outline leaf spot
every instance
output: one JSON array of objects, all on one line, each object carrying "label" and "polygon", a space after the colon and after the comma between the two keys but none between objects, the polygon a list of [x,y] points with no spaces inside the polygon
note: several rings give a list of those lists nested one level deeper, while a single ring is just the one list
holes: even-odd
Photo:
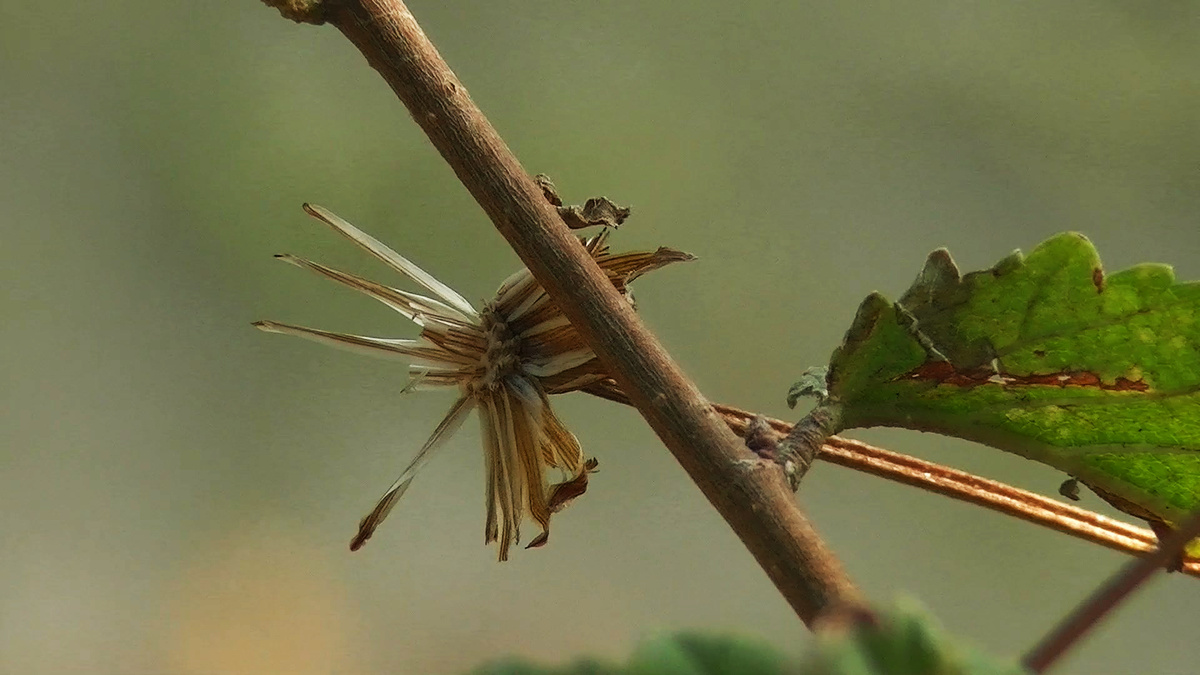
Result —
[{"label": "leaf spot", "polygon": [[919,367],[897,378],[901,379],[931,381],[940,384],[970,388],[987,384],[999,384],[1003,386],[1052,386],[1063,388],[1070,386],[1098,389],[1108,391],[1131,391],[1144,392],[1149,390],[1149,385],[1140,378],[1140,373],[1129,373],[1138,375],[1137,380],[1119,376],[1113,383],[1104,383],[1098,375],[1085,371],[1063,371],[1045,374],[1015,375],[997,372],[989,368],[978,368],[960,372],[948,361],[927,361]]}]

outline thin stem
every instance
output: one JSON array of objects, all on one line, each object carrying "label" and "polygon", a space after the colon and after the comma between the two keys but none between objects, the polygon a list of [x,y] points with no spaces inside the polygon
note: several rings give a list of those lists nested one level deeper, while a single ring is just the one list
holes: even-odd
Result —
[{"label": "thin stem", "polygon": [[1190,517],[1184,526],[1165,539],[1154,553],[1130,563],[1082,603],[1022,659],[1024,667],[1034,673],[1043,673],[1060,658],[1118,605],[1153,574],[1171,564],[1179,555],[1190,541],[1200,536],[1200,510]]},{"label": "thin stem", "polygon": [[[1038,494],[941,465],[848,439],[831,436],[816,457],[822,460],[974,504],[1125,553],[1141,557],[1157,548],[1157,537],[1153,532]],[[716,403],[714,408],[737,434],[742,435],[759,414]],[[782,420],[762,418],[779,435],[788,435],[794,426]],[[1182,572],[1200,578],[1200,563],[1193,561],[1184,564]],[[620,397],[595,389],[588,392],[624,404]]]},{"label": "thin stem", "polygon": [[[977,505],[1125,553],[1141,556],[1156,549],[1158,539],[1154,532],[1041,495],[955,469],[845,438],[829,436],[816,458],[852,469]],[[760,435],[763,424],[779,436],[789,436],[795,427],[790,423],[724,404],[714,404],[713,408],[739,436]],[[630,405],[628,398],[612,383],[603,382],[587,387],[586,393],[617,403]],[[1185,562],[1180,571],[1194,577],[1200,577],[1200,562]],[[753,439],[755,445],[770,439]]]},{"label": "thin stem", "polygon": [[782,465],[793,489],[798,489],[800,483],[824,445],[838,427],[841,419],[841,406],[836,404],[823,404],[818,406],[791,428],[776,446],[777,461]]},{"label": "thin stem", "polygon": [[[418,124],[542,286],[557,303],[687,473],[735,531],[803,621],[811,626],[825,609],[863,602],[840,564],[800,510],[783,476],[768,462],[748,460],[751,454],[645,327],[570,232],[534,180],[528,175],[423,33],[407,7],[398,0],[326,0],[322,3],[266,0],[290,18],[307,21],[315,17],[333,24],[365,55],[369,64],[379,71]],[[294,16],[288,13],[297,3],[301,10]]]}]

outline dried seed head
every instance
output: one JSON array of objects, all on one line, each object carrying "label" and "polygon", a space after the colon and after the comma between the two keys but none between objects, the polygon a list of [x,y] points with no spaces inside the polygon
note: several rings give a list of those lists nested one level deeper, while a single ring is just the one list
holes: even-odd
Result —
[{"label": "dried seed head", "polygon": [[[437,297],[430,297],[403,291],[290,255],[279,258],[371,296],[422,327],[418,340],[364,337],[265,321],[254,324],[264,331],[294,335],[357,352],[408,360],[412,379],[404,390],[455,387],[460,395],[419,452],[360,524],[350,549],[360,549],[391,510],[435,449],[444,444],[473,409],[479,412],[485,456],[486,543],[498,542],[500,560],[507,559],[510,547],[519,542],[519,527],[527,516],[542,530],[527,547],[541,546],[548,540],[550,516],[586,491],[588,476],[597,467],[596,459],[585,459],[578,440],[566,429],[550,407],[548,396],[592,386],[613,386],[593,352],[528,270],[520,270],[502,284],[495,298],[478,311],[460,295],[372,237],[322,207],[305,205],[305,210]],[[607,246],[608,229],[581,242],[618,291],[628,298],[628,284],[640,275],[674,262],[692,260],[690,255],[664,247],[652,252],[610,253]],[[547,474],[550,468],[560,471],[562,482],[549,484]]]}]

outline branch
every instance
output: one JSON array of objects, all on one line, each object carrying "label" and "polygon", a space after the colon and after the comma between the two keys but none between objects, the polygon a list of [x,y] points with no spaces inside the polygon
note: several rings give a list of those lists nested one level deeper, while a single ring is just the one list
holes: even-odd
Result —
[{"label": "branch", "polygon": [[379,72],[538,281],[560,307],[673,455],[745,544],[798,615],[810,627],[824,610],[863,602],[841,566],[797,506],[792,492],[775,464],[756,459],[677,366],[571,234],[556,211],[473,102],[403,3],[397,0],[263,0],[293,20],[333,24],[366,56],[368,63]]},{"label": "branch", "polygon": [[1200,512],[1195,512],[1182,526],[1161,542],[1158,550],[1151,555],[1128,564],[1073,611],[1050,633],[1023,658],[1022,663],[1031,673],[1043,673],[1060,658],[1119,604],[1156,572],[1170,566],[1184,550],[1188,543],[1200,535]]},{"label": "branch", "polygon": [[[828,439],[817,458],[836,464],[987,508],[1131,555],[1146,556],[1158,550],[1159,541],[1152,531],[1070,505],[1054,499],[955,469],[855,441],[834,436]],[[740,436],[757,414],[717,403],[714,408]],[[794,425],[768,417],[766,421],[777,434],[787,435]],[[1200,562],[1192,561],[1184,564],[1182,572],[1200,578]],[[589,392],[617,402],[624,401],[589,389]]]},{"label": "branch", "polygon": [[[1140,556],[1155,554],[1160,544],[1156,533],[1045,496],[938,464],[836,436],[828,436],[815,458],[977,505],[1119,551]],[[746,437],[761,433],[763,424],[778,436],[789,437],[798,426],[724,404],[714,404],[713,408],[739,436]],[[602,381],[584,389],[587,393],[619,404],[632,405],[621,390],[610,381]],[[1183,563],[1179,571],[1200,578],[1200,561]]]}]

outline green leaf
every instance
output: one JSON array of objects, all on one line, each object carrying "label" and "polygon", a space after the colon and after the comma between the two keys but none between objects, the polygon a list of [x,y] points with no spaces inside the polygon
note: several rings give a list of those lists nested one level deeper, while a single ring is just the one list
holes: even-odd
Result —
[{"label": "green leaf", "polygon": [[473,671],[473,675],[1018,675],[1026,672],[1017,665],[995,660],[943,636],[938,626],[910,600],[884,613],[864,613],[842,617],[835,626],[827,626],[819,632],[816,643],[800,664],[765,644],[743,638],[686,633],[649,640],[639,645],[626,666],[617,666],[593,660],[579,660],[560,668],[548,668],[520,660],[507,660]]},{"label": "green leaf", "polygon": [[750,675],[781,675],[792,672],[789,660],[766,644],[738,637],[683,633],[648,641],[637,648],[626,671],[629,675],[721,675],[727,673],[746,673]]},{"label": "green leaf", "polygon": [[795,673],[795,664],[770,646],[756,641],[727,636],[710,636],[691,633],[681,633],[644,642],[637,648],[626,666],[621,667],[590,659],[581,659],[561,668],[547,668],[521,660],[506,660],[473,671],[473,675],[781,675]]},{"label": "green leaf", "polygon": [[995,660],[945,637],[936,622],[930,618],[912,601],[903,601],[886,613],[863,620],[840,631],[824,630],[818,636],[818,643],[805,660],[797,675],[1019,675],[1027,672],[1016,664]]},{"label": "green leaf", "polygon": [[1175,522],[1200,506],[1200,283],[1176,284],[1170,266],[1146,263],[1106,277],[1095,249],[1082,234],[1064,233],[1045,241],[1024,258],[1018,250],[989,269],[962,276],[944,248],[933,252],[910,289],[895,304],[874,293],[863,302],[842,346],[834,351],[829,370],[827,403],[841,408],[842,428],[890,426],[934,432],[974,440],[1056,467],[1075,477],[1122,510],[1152,521]]}]

